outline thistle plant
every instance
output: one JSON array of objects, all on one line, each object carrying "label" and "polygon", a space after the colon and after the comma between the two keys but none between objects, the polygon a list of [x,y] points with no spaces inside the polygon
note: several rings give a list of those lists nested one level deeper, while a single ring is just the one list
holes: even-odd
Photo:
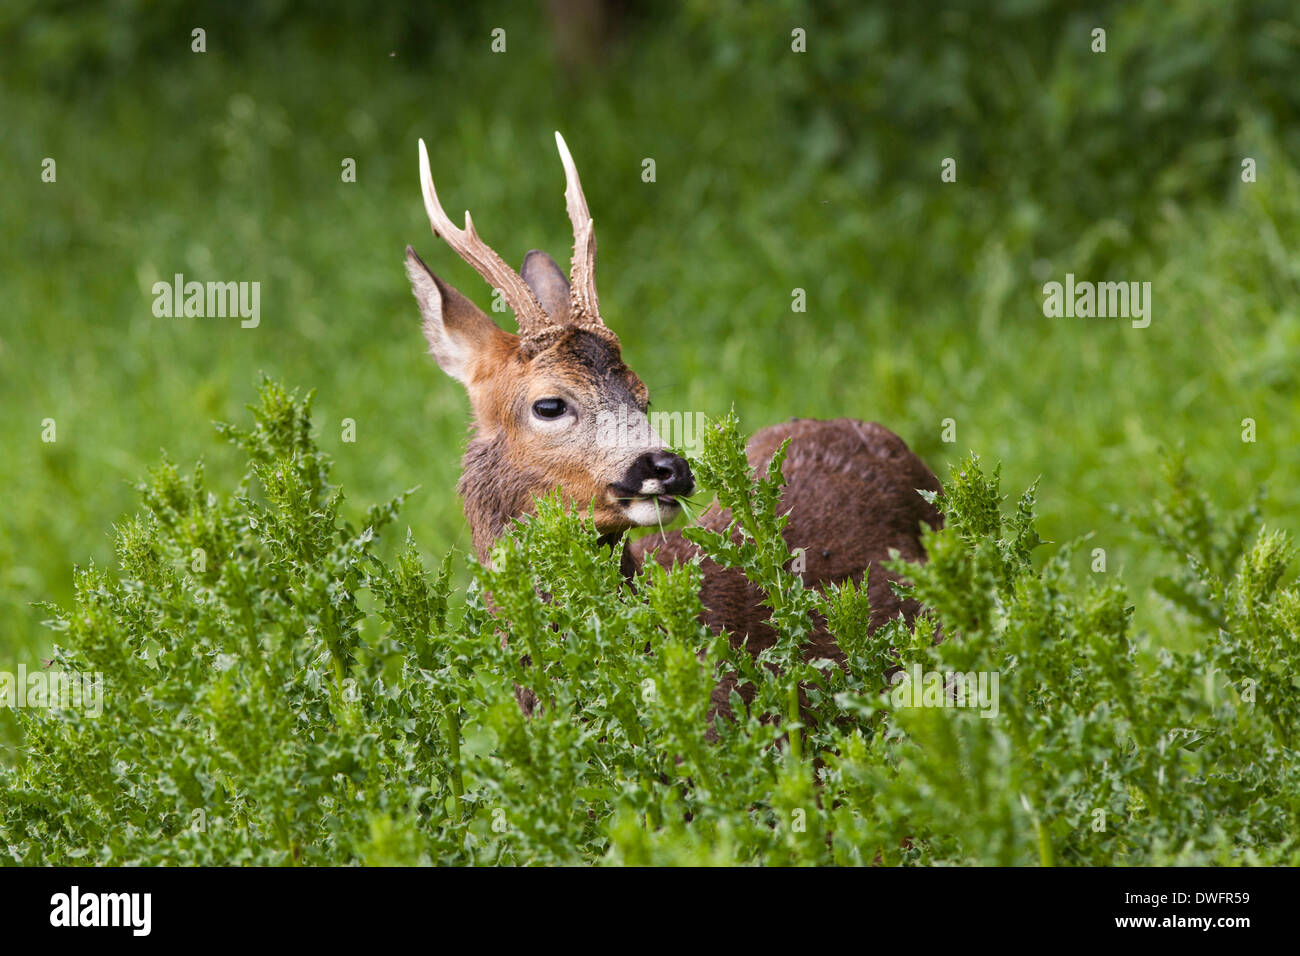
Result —
[{"label": "thistle plant", "polygon": [[[1186,639],[1177,650],[1151,643],[1118,576],[1082,571],[1081,541],[1048,546],[1036,532],[1032,487],[1007,508],[997,475],[973,456],[954,468],[937,502],[946,527],[925,534],[928,563],[890,565],[926,611],[908,626],[897,619],[871,633],[866,589],[848,582],[819,591],[804,587],[782,535],[780,457],[757,479],[749,473],[739,424],[731,415],[712,425],[695,471],[731,516],[726,532],[687,529],[710,561],[741,569],[762,592],[779,640],[756,658],[701,623],[699,562],[667,570],[650,561],[630,582],[590,518],[553,496],[513,527],[464,593],[453,590],[455,552],[429,563],[410,530],[390,544],[404,496],[362,511],[346,501],[311,433],[310,399],[264,382],[249,426],[218,428],[247,458],[242,480],[226,493],[165,460],[140,483],[141,512],[115,527],[117,568],[78,568],[72,606],[46,609],[58,643],[50,669],[103,675],[103,714],[73,707],[15,709],[22,743],[0,763],[0,860],[26,864],[1083,864],[1298,863],[1300,600],[1288,537],[1261,524],[1261,506],[1221,515],[1178,456],[1170,458],[1166,496],[1131,519],[1170,560],[1153,605]],[[710,692],[726,672],[754,685],[754,700],[710,722]],[[836,636],[844,661],[804,660],[802,649],[819,616]],[[960,697],[967,674],[987,679],[997,694],[975,706]],[[926,694],[889,681],[898,671],[941,675]],[[537,695],[531,716],[518,706],[518,687]]]}]

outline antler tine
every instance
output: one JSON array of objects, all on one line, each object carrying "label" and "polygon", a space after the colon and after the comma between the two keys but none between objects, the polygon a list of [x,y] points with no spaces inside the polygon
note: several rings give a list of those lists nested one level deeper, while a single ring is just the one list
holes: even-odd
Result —
[{"label": "antler tine", "polygon": [[465,212],[465,226],[463,230],[455,226],[445,212],[438,198],[431,174],[425,143],[421,137],[419,141],[419,168],[425,208],[434,234],[441,238],[490,285],[501,290],[508,304],[514,312],[521,335],[527,336],[537,334],[553,324],[535,296],[520,276],[502,260],[500,256],[479,237],[473,225],[469,212]]},{"label": "antler tine", "polygon": [[566,177],[565,200],[574,235],[574,247],[571,264],[571,315],[603,328],[594,276],[595,251],[594,222],[589,212],[575,163],[561,134],[557,130],[555,136]]}]

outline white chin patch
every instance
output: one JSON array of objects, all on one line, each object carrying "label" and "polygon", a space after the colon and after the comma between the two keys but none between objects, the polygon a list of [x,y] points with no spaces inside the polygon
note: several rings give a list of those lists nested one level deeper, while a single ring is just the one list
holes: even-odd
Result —
[{"label": "white chin patch", "polygon": [[638,499],[624,503],[624,512],[630,522],[639,526],[653,526],[662,523],[666,523],[676,516],[681,506],[674,501],[666,504],[654,498]]}]

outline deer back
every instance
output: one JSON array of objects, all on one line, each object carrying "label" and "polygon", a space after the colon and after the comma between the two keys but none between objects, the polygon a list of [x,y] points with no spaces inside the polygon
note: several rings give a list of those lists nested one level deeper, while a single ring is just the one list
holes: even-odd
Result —
[{"label": "deer back", "polygon": [[[790,513],[783,535],[790,550],[803,549],[806,561],[802,576],[806,586],[820,588],[850,580],[859,585],[866,575],[871,610],[870,630],[901,613],[909,622],[920,609],[916,601],[900,599],[888,585],[898,577],[881,565],[894,549],[904,559],[923,562],[922,524],[940,529],[943,517],[917,490],[940,491],[936,477],[896,434],[878,424],[844,418],[827,421],[798,419],[765,428],[752,437],[746,449],[751,470],[761,475],[786,438],[791,442],[781,470],[785,480],[781,508]],[[706,558],[702,561],[704,621],[712,630],[730,632],[734,645],[744,644],[755,655],[776,641],[761,591],[739,569],[723,568]],[[691,560],[700,549],[677,532],[656,532],[631,543],[632,556],[638,567],[652,551],[655,560],[668,567]],[[822,621],[818,622],[806,656],[843,659]],[[700,524],[721,532],[730,524],[730,514],[715,504],[700,517]]]}]

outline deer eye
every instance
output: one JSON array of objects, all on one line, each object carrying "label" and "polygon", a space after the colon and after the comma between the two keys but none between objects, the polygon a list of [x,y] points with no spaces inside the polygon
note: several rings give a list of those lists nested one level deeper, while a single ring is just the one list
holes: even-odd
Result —
[{"label": "deer eye", "polygon": [[561,398],[543,398],[534,402],[532,406],[533,413],[540,419],[553,420],[563,416],[567,410],[567,403]]}]

